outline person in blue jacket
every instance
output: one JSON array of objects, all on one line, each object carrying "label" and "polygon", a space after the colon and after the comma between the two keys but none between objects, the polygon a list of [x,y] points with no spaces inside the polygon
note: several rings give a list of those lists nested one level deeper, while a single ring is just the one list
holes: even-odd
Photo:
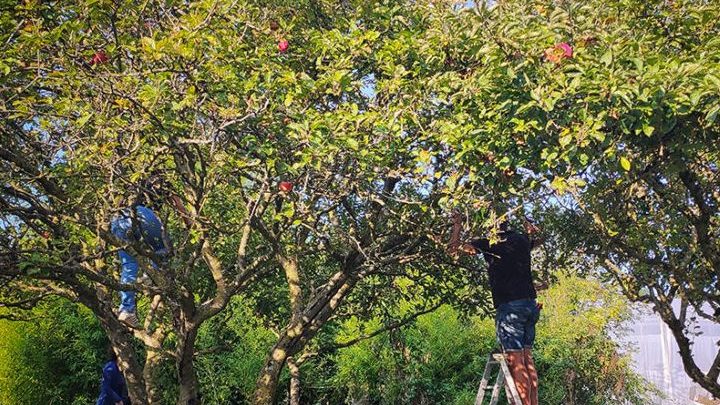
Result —
[{"label": "person in blue jacket", "polygon": [[[136,204],[134,208],[124,209],[112,219],[111,230],[116,237],[127,243],[142,242],[148,246],[157,256],[164,257],[170,253],[164,237],[163,225],[153,210],[144,205]],[[136,312],[136,291],[120,291],[121,301],[118,318],[122,322],[134,328],[140,327]],[[129,252],[125,250],[119,250],[119,256],[121,267],[121,273],[120,282],[124,284],[134,284],[137,278],[139,267],[137,259]],[[152,266],[157,267],[153,261]]]},{"label": "person in blue jacket", "polygon": [[131,403],[127,394],[127,387],[123,376],[117,364],[117,357],[112,348],[108,347],[108,359],[103,368],[100,394],[95,405],[130,405]]},{"label": "person in blue jacket", "polygon": [[[162,173],[155,172],[142,182],[139,186],[132,202],[111,220],[111,231],[116,237],[125,242],[131,244],[139,242],[150,248],[155,255],[163,261],[167,259],[171,252],[170,241],[167,237],[163,224],[151,207],[157,208],[164,203],[169,203],[176,211],[189,230],[192,224],[191,218],[182,201],[176,194],[172,193],[170,185],[163,179]],[[131,327],[136,328],[140,327],[136,312],[136,291],[120,291],[121,302],[118,315],[118,320]],[[120,249],[119,256],[121,264],[121,275],[120,282],[124,284],[132,284],[136,282],[139,268],[138,261],[130,251]],[[151,261],[152,267],[157,268],[157,264]]]}]

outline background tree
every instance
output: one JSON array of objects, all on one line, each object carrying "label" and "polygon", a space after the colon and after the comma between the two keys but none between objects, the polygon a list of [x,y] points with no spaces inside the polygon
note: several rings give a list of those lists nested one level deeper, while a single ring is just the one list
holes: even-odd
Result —
[{"label": "background tree", "polygon": [[[704,1],[596,2],[551,2],[505,1],[491,7],[478,2],[476,9],[477,19],[459,19],[455,33],[462,40],[452,61],[466,68],[443,94],[454,113],[436,124],[440,132],[449,131],[461,141],[456,158],[469,167],[469,174],[503,170],[495,179],[514,177],[508,191],[544,224],[549,235],[557,235],[558,252],[547,258],[552,260],[575,259],[574,253],[583,253],[586,267],[619,284],[629,299],[650,303],[672,330],[689,377],[716,396],[720,396],[720,351],[708,369],[699,369],[691,349],[695,323],[687,308],[714,322],[720,322],[717,298],[720,244],[718,235],[720,192],[718,188],[718,130],[720,59],[718,4]],[[481,175],[480,189],[485,189],[491,176]]]},{"label": "background tree", "polygon": [[[608,6],[602,19],[594,19],[593,42],[600,58],[598,62],[579,51],[571,69],[583,73],[582,83],[558,72],[556,88],[562,89],[563,117],[552,118],[559,131],[558,145],[553,152],[565,161],[590,156],[574,187],[567,187],[563,178],[553,177],[553,186],[561,196],[547,202],[549,212],[540,216],[547,218],[548,231],[562,238],[559,250],[586,254],[586,266],[619,285],[629,299],[650,304],[670,328],[679,347],[685,370],[694,381],[716,396],[720,396],[720,350],[707,369],[700,369],[692,349],[697,316],[719,323],[718,281],[720,274],[718,231],[720,195],[718,187],[719,138],[717,116],[720,102],[718,98],[720,43],[716,39],[719,30],[717,5],[704,2],[647,2],[634,9]],[[586,136],[598,136],[604,140],[589,153],[581,147]],[[563,7],[569,18],[578,18],[584,7]],[[573,105],[591,118],[584,122],[573,115]],[[624,23],[612,17],[620,13],[629,15]],[[597,132],[584,130],[592,127],[596,121]]]},{"label": "background tree", "polygon": [[83,307],[60,299],[51,299],[31,311],[27,320],[22,322],[2,320],[0,326],[0,401],[7,404],[25,404],[55,402],[74,404],[85,404],[94,401],[99,391],[100,370],[104,361],[103,354],[107,344],[107,339],[94,316],[90,311]]}]

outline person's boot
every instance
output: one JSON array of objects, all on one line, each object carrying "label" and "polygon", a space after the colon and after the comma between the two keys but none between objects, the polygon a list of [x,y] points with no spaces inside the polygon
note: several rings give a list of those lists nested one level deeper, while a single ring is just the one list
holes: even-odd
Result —
[{"label": "person's boot", "polygon": [[124,324],[132,328],[138,329],[140,328],[140,324],[136,314],[133,312],[121,311],[118,316],[118,320]]}]

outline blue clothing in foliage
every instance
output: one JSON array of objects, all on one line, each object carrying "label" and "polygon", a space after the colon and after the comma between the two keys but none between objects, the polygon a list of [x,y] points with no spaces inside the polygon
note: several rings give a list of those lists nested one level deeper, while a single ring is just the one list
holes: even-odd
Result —
[{"label": "blue clothing in foliage", "polygon": [[[160,220],[152,210],[139,204],[135,209],[135,218],[131,217],[130,210],[124,210],[112,220],[111,231],[118,238],[128,243],[132,242],[141,241],[148,245],[157,255],[164,256],[168,254],[169,250],[164,241],[163,234],[163,226]],[[138,262],[135,257],[125,250],[120,250],[119,255],[121,266],[121,283],[130,284],[134,283],[137,277],[138,269]],[[135,291],[121,291],[121,299],[120,312],[134,312],[136,307]],[[138,222],[133,227],[133,219]]]},{"label": "blue clothing in foliage", "polygon": [[114,405],[118,402],[123,401],[125,405],[130,403],[128,400],[126,393],[126,386],[124,378],[119,369],[115,361],[108,361],[103,368],[103,371],[101,387],[101,392],[95,405]]}]

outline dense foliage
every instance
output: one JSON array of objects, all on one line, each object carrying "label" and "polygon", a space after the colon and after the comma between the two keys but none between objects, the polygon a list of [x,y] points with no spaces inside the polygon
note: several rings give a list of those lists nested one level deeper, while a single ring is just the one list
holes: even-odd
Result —
[{"label": "dense foliage", "polygon": [[33,310],[31,318],[26,322],[19,323],[4,320],[0,323],[0,402],[4,404],[31,404],[50,403],[85,404],[93,402],[96,398],[99,389],[100,371],[105,359],[107,339],[93,314],[85,308],[60,299],[54,299]]},{"label": "dense foliage", "polygon": [[[448,305],[432,313],[421,316],[414,325],[364,340],[353,346],[319,354],[302,366],[302,403],[455,404],[472,404],[487,354],[496,346],[492,320],[487,318],[464,318]],[[623,402],[645,404],[652,389],[630,371],[627,359],[619,354],[623,349],[611,340],[610,334],[629,319],[628,302],[597,282],[562,277],[559,283],[541,297],[546,306],[539,327],[539,337],[536,358],[542,381],[540,395],[542,404],[575,403],[590,405]],[[8,338],[0,344],[0,399],[4,403],[21,405],[54,402],[85,404],[97,393],[103,348],[102,331],[97,323],[87,319],[87,312],[67,303],[54,302],[52,306],[35,309],[40,324],[1,322],[2,336]],[[274,340],[272,333],[257,323],[248,303],[237,302],[233,306],[231,319],[224,325],[213,325],[201,332],[200,349],[215,347],[224,338],[233,343],[216,352],[203,354],[198,360],[197,365],[203,399],[208,404],[244,404],[253,394],[256,375],[262,366],[265,348]],[[331,342],[343,342],[360,337],[365,330],[380,327],[380,318],[365,322],[353,319],[342,322],[326,339]],[[172,402],[173,380],[168,378],[162,388],[167,402]],[[285,376],[281,385],[287,387],[289,376]]]}]

